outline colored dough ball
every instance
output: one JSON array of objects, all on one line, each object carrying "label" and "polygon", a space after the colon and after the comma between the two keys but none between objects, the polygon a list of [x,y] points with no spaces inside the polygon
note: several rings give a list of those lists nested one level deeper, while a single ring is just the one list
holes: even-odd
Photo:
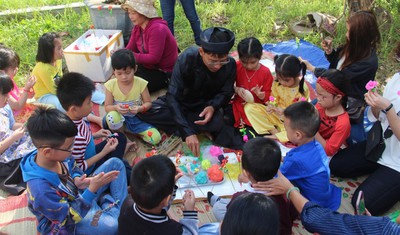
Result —
[{"label": "colored dough ball", "polygon": [[207,174],[210,180],[215,182],[219,182],[223,180],[223,175],[224,175],[222,171],[220,170],[218,165],[216,164],[215,164],[209,168]]},{"label": "colored dough ball", "polygon": [[195,180],[197,184],[206,184],[208,181],[207,175],[205,171],[201,171],[195,176]]},{"label": "colored dough ball", "polygon": [[201,166],[204,170],[208,170],[211,166],[211,164],[210,160],[206,159],[201,162]]}]

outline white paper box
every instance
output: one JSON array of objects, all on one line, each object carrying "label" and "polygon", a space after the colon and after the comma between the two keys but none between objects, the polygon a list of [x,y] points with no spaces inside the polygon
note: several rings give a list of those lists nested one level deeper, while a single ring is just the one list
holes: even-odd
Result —
[{"label": "white paper box", "polygon": [[[112,30],[94,29],[90,29],[70,45],[64,49],[64,55],[69,72],[78,72],[83,74],[88,77],[95,82],[105,82],[111,77],[113,70],[111,64],[111,52],[124,47],[123,37],[121,30]],[[93,34],[100,39],[103,35],[108,38],[108,42],[106,44],[99,48],[95,51],[91,51],[80,48],[78,50],[77,46],[82,44],[84,39]]]}]

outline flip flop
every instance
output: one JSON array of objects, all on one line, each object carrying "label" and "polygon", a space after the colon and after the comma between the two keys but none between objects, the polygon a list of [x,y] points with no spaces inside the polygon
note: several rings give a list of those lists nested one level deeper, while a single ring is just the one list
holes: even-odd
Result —
[{"label": "flip flop", "polygon": [[129,145],[131,146],[129,146],[127,151],[130,152],[138,152],[139,150],[140,149],[135,141],[131,142],[126,144]]}]

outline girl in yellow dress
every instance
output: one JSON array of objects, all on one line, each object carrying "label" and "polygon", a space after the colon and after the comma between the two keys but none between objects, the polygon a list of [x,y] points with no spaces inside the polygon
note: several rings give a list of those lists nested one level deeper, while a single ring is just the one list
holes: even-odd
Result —
[{"label": "girl in yellow dress", "polygon": [[284,131],[283,120],[283,110],[293,103],[300,101],[308,101],[309,97],[309,93],[308,86],[305,84],[304,77],[306,73],[306,65],[293,55],[285,54],[275,56],[274,61],[275,65],[276,79],[272,85],[272,91],[268,101],[264,104],[254,103],[248,103],[245,107],[245,113],[256,132],[261,135],[271,134],[270,138],[276,138],[282,142],[287,142],[286,132]]}]

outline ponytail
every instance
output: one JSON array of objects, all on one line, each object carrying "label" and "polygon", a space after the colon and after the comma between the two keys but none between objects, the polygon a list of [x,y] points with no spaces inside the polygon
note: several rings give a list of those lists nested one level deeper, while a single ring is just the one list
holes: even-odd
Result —
[{"label": "ponytail", "polygon": [[305,95],[304,85],[305,81],[305,77],[307,69],[307,67],[305,63],[304,62],[300,62],[301,71],[302,77],[299,83],[299,91],[304,97]]},{"label": "ponytail", "polygon": [[274,57],[275,69],[277,75],[284,78],[296,78],[296,80],[301,73],[302,77],[299,83],[299,93],[301,93],[304,97],[305,95],[304,85],[305,81],[304,80],[305,78],[307,67],[305,63],[300,61],[297,57],[292,55],[287,54],[283,54],[281,55],[277,55]]}]

